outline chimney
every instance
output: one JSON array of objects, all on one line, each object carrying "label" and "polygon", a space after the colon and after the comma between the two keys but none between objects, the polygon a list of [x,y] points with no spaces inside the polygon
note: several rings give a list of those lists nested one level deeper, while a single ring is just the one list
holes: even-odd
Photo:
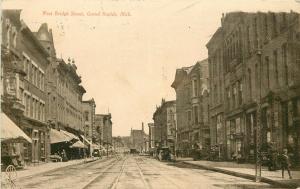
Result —
[{"label": "chimney", "polygon": [[142,121],[142,130],[144,133],[144,123]]}]

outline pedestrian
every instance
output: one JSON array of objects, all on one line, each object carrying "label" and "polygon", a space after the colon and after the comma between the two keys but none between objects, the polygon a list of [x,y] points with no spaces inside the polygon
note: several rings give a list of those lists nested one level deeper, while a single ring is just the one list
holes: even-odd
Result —
[{"label": "pedestrian", "polygon": [[290,167],[291,165],[290,158],[288,154],[288,150],[287,149],[283,149],[283,153],[281,155],[281,159],[280,157],[281,162],[282,176],[283,179],[284,177],[284,170],[286,169],[289,175],[289,178],[292,179]]}]

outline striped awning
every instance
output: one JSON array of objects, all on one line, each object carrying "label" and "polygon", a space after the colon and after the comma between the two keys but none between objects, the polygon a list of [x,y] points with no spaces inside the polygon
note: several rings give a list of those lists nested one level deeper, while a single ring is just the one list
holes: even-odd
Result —
[{"label": "striped awning", "polygon": [[1,132],[0,134],[1,138],[1,142],[13,142],[17,143],[22,142],[27,142],[32,143],[32,142],[31,138],[24,133],[12,120],[3,113],[1,111],[1,118],[0,122]]}]

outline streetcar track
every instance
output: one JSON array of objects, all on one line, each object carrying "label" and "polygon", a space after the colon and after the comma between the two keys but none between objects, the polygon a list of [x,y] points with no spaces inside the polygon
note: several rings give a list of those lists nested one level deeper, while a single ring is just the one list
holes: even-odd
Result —
[{"label": "streetcar track", "polygon": [[124,172],[125,162],[127,160],[126,158],[123,162],[121,169],[121,171],[116,179],[113,183],[111,187],[109,188],[113,189],[116,188],[118,183],[121,176]]},{"label": "streetcar track", "polygon": [[[63,171],[65,170],[61,168],[57,168],[59,169],[52,170],[48,172],[46,172],[40,175],[41,178],[45,181],[50,182],[55,180],[60,176],[65,174],[63,173],[54,173],[57,171]],[[27,180],[26,181],[25,177],[21,180],[17,182],[22,183],[21,185],[28,186],[34,186],[38,185],[44,182],[42,182],[38,180],[35,182],[33,182],[25,184]],[[109,161],[104,161],[103,164],[105,164],[104,166],[110,165],[113,162],[117,162],[115,161],[117,160],[109,158],[111,159],[105,159]],[[95,165],[96,164],[100,162],[98,161],[96,162],[90,162],[94,164],[90,164],[88,165],[84,164],[86,167],[90,167]],[[70,176],[73,175],[74,172],[71,172],[72,173],[68,175]],[[77,165],[79,164],[76,165],[82,167],[83,164]],[[99,172],[95,172],[96,175]],[[67,167],[62,167],[65,168]]]},{"label": "streetcar track", "polygon": [[[66,169],[66,168],[71,169],[80,169],[80,167],[84,166],[88,168],[89,167],[93,166],[93,165],[98,163],[101,162],[106,162],[112,159],[110,158],[111,159],[106,158],[105,159],[101,159],[88,163],[81,162],[77,164],[74,164],[62,167],[59,167],[45,172],[33,174],[34,175],[25,176],[18,179],[18,182],[22,182],[24,180],[28,180],[36,177],[37,175],[42,176],[50,176],[51,174],[52,173]],[[72,167],[73,166],[75,167]]]},{"label": "streetcar track", "polygon": [[[152,188],[148,181],[146,181],[140,166],[137,160],[136,162],[139,172],[140,176],[142,179],[144,186],[146,186],[147,189],[151,189]],[[143,161],[142,158],[141,160]]]},{"label": "streetcar track", "polygon": [[[86,189],[93,185],[97,180],[98,182],[98,179],[106,173],[110,173],[106,170],[108,170],[114,166],[122,160],[123,159],[117,159],[116,161],[111,164],[103,170],[98,172],[93,173],[95,174],[99,174],[99,175],[98,175],[87,183],[86,185],[82,187],[82,189]],[[118,173],[117,171],[116,173]],[[102,173],[100,174],[98,173]]]},{"label": "streetcar track", "polygon": [[[159,175],[161,176],[167,181],[173,185],[177,188],[183,188],[177,184],[166,176],[167,175],[161,174]],[[155,167],[153,163],[148,161],[147,164],[151,164],[153,168],[154,166],[158,172],[159,171],[158,167]]]}]

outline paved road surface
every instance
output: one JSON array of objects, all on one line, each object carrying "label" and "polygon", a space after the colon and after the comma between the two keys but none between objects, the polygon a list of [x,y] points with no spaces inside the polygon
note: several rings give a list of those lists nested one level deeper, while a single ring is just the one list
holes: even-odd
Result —
[{"label": "paved road surface", "polygon": [[224,188],[243,189],[247,189],[258,188],[263,189],[272,188],[270,185],[261,183],[255,183],[249,180],[201,169],[194,169],[181,164],[162,162],[146,157],[129,155],[122,158],[116,158],[98,161],[82,165],[76,165],[44,173],[38,176],[24,178],[16,182],[20,188],[58,189],[135,189],[145,188],[146,189],[169,189],[185,188],[192,189],[198,188],[209,189],[220,189]]}]

